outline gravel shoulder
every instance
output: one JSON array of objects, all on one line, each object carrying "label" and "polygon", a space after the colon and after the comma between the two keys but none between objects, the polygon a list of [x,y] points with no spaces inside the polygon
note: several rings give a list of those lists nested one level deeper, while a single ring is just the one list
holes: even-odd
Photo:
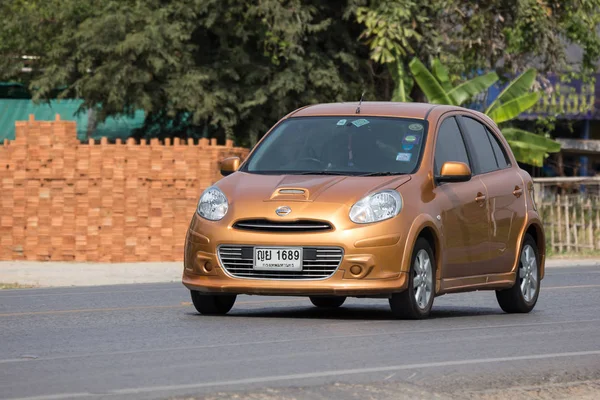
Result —
[{"label": "gravel shoulder", "polygon": [[477,390],[458,390],[454,391],[440,390],[426,390],[421,387],[404,383],[354,384],[338,383],[312,387],[280,388],[271,388],[254,391],[236,392],[221,392],[199,397],[177,397],[172,400],[237,400],[241,399],[254,400],[323,400],[327,399],[350,400],[376,399],[381,400],[501,400],[516,399],[543,400],[596,400],[600,395],[600,379],[593,380],[569,382],[532,384],[491,389]]}]

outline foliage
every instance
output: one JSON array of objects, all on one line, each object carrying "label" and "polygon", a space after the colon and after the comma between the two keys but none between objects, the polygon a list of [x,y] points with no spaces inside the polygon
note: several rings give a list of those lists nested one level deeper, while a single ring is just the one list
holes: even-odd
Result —
[{"label": "foliage", "polygon": [[420,25],[428,22],[428,18],[418,12],[419,3],[412,0],[404,0],[388,1],[384,0],[374,2],[369,6],[359,7],[356,11],[356,19],[359,23],[364,24],[365,28],[360,37],[365,39],[371,51],[371,58],[375,61],[382,64],[395,63],[398,58],[414,53],[414,44],[422,40],[422,36],[416,28]]},{"label": "foliage", "polygon": [[[539,100],[539,93],[530,91],[535,81],[536,73],[535,69],[529,69],[509,83],[490,105],[485,112],[493,121],[500,125],[501,131],[509,144],[518,162],[541,167],[548,153],[560,151],[560,144],[546,137],[520,129],[505,126],[505,122],[512,120],[535,105]],[[498,76],[494,73],[485,74],[466,81],[454,87],[448,83],[448,74],[446,69],[439,60],[434,60],[431,73],[421,61],[415,58],[410,63],[410,69],[417,84],[423,91],[431,103],[441,104],[458,105],[491,86],[499,80]]]},{"label": "foliage", "polygon": [[[401,64],[405,66],[412,57],[416,56],[423,60],[430,61],[438,58],[449,67],[448,82],[455,81],[478,70],[498,70],[504,74],[515,74],[533,66],[542,72],[575,73],[585,79],[595,72],[600,53],[600,35],[596,34],[600,23],[600,0],[496,0],[481,2],[470,2],[454,0],[432,0],[421,4],[408,0],[375,0],[355,11],[356,18],[365,27],[361,36],[370,47],[371,59],[382,65]],[[379,74],[387,73],[394,82],[395,92],[402,91],[395,68],[382,71],[375,66],[372,70]],[[581,57],[573,59],[567,57],[566,48],[570,45],[580,46],[582,53]],[[418,93],[413,90],[412,97],[421,100]]]},{"label": "foliage", "polygon": [[[251,144],[276,121],[290,111],[306,104],[358,99],[363,90],[370,90],[374,83],[366,81],[364,70],[369,51],[357,42],[359,27],[353,20],[343,19],[347,3],[343,0],[323,2],[316,0],[260,0],[256,2],[241,2],[234,0],[148,0],[143,2],[131,0],[46,0],[17,0],[29,7],[12,7],[11,2],[0,4],[2,10],[9,8],[14,17],[0,28],[0,59],[11,61],[0,64],[0,79],[27,80],[36,100],[48,99],[55,88],[62,88],[59,97],[78,97],[84,100],[83,108],[94,108],[100,122],[108,116],[128,114],[139,108],[147,113],[146,127],[139,135],[178,136],[202,135],[236,137],[238,144]],[[19,72],[25,63],[17,57],[23,54],[39,57],[28,62],[33,71],[24,75]]]},{"label": "foliage", "polygon": [[414,82],[410,75],[406,73],[405,66],[400,62],[393,64],[392,69],[392,75],[394,82],[396,82],[394,90],[392,94],[391,101],[398,102],[406,102],[411,101],[409,94],[413,88]]},{"label": "foliage", "polygon": [[456,86],[452,86],[448,78],[448,73],[446,67],[437,59],[433,61],[432,73],[419,59],[415,58],[409,64],[409,68],[417,83],[423,91],[429,102],[437,104],[448,104],[460,106],[467,100],[471,98],[475,95],[487,89],[499,80],[495,72],[488,73],[484,75],[477,76]]},{"label": "foliage", "polygon": [[[600,38],[598,34],[594,34],[600,22],[600,0],[495,0],[483,2],[455,2],[455,12],[447,14],[447,19],[442,23],[461,28],[456,30],[455,34],[449,36],[446,44],[454,51],[448,52],[444,51],[448,56],[447,62],[458,65],[461,70],[466,71],[481,68],[495,69],[501,67],[513,73],[533,66],[545,73],[549,71],[561,73],[571,69],[577,70],[585,76],[596,71],[596,63],[600,55]],[[581,59],[568,59],[565,48],[570,44],[580,46],[582,51]]]},{"label": "foliage", "polygon": [[[146,112],[147,121],[139,136],[211,136],[235,138],[239,144],[251,144],[278,119],[295,108],[311,103],[355,100],[365,90],[369,99],[424,100],[420,86],[413,84],[408,64],[414,55],[428,62],[439,58],[444,65],[433,65],[433,72],[451,101],[459,104],[486,85],[493,75],[477,78],[462,88],[455,85],[478,70],[495,71],[507,76],[534,66],[542,72],[571,70],[585,75],[594,69],[600,54],[600,36],[592,33],[600,23],[600,0],[492,0],[487,2],[392,0],[260,0],[244,2],[233,0],[0,0],[0,14],[6,17],[0,25],[0,80],[25,83],[39,102],[57,96],[83,98],[83,108],[93,108],[99,122],[109,116],[127,115],[140,108]],[[568,60],[565,54],[566,44],[582,47],[582,59]]]},{"label": "foliage", "polygon": [[[395,101],[408,101],[412,95],[417,100],[422,100],[418,87],[414,86],[410,75],[406,73],[408,67],[407,63],[414,54],[418,54],[426,58],[439,53],[439,45],[443,33],[439,28],[438,23],[453,1],[443,0],[435,0],[424,2],[420,2],[412,0],[372,0],[361,6],[350,9],[355,18],[364,27],[359,39],[369,46],[372,72],[374,76],[382,76],[384,81],[387,85],[383,89],[384,100],[391,98]],[[389,90],[390,83],[394,91]]]},{"label": "foliage", "polygon": [[509,127],[502,128],[502,133],[511,147],[517,161],[523,163],[542,167],[544,158],[549,153],[559,152],[561,147],[559,143],[546,137],[523,130]]}]

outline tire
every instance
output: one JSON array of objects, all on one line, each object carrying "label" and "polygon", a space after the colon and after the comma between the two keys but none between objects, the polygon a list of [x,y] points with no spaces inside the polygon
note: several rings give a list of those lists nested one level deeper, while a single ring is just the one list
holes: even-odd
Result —
[{"label": "tire", "polygon": [[515,283],[511,288],[503,290],[496,291],[496,297],[501,309],[507,313],[529,313],[536,305],[540,289],[540,259],[537,245],[532,235],[526,234],[520,251],[519,262]]},{"label": "tire", "polygon": [[196,291],[191,291],[191,297],[194,306],[198,312],[204,315],[225,315],[231,310],[236,300],[237,295],[206,295]]},{"label": "tire", "polygon": [[321,308],[337,308],[343,305],[347,297],[341,296],[325,296],[323,297],[310,297],[310,300],[314,306]]},{"label": "tire", "polygon": [[428,317],[432,307],[435,295],[435,270],[436,264],[432,248],[428,241],[423,238],[419,238],[415,244],[413,251],[409,273],[408,286],[406,290],[402,292],[393,294],[389,301],[390,307],[392,312],[396,318],[405,319],[423,319]]}]

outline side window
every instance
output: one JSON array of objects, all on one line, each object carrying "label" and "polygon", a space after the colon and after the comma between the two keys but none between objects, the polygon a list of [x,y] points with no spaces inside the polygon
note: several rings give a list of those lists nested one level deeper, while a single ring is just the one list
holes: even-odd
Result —
[{"label": "side window", "polygon": [[500,142],[497,137],[486,128],[495,156],[496,156],[496,160],[500,169],[507,168],[510,164],[510,160],[507,155],[505,150]]},{"label": "side window", "polygon": [[476,162],[476,169],[475,173],[487,173],[498,169],[498,165],[496,161],[496,157],[485,126],[479,122],[469,117],[462,117],[462,121],[466,130],[466,134],[469,139],[470,143],[473,147],[473,156]]},{"label": "side window", "polygon": [[466,148],[457,123],[455,117],[450,117],[443,121],[439,129],[436,145],[434,162],[435,170],[435,175],[439,175],[442,166],[445,162],[452,161],[462,162],[470,166]]}]

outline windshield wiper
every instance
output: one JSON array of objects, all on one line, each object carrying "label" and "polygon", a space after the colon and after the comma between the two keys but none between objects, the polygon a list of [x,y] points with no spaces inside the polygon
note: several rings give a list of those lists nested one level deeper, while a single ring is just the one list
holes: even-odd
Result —
[{"label": "windshield wiper", "polygon": [[402,175],[402,173],[390,172],[373,172],[371,173],[361,174],[357,176],[385,176],[398,175]]},{"label": "windshield wiper", "polygon": [[295,175],[341,175],[345,176],[352,175],[351,173],[347,172],[327,171],[305,171],[303,172],[295,173]]}]

